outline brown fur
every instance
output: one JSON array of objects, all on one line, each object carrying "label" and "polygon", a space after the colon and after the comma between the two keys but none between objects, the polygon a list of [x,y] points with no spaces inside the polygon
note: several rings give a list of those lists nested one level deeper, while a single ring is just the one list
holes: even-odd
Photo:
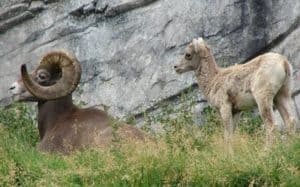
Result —
[{"label": "brown fur", "polygon": [[199,87],[210,103],[218,109],[222,117],[225,128],[225,139],[229,143],[233,133],[234,127],[232,117],[234,113],[253,108],[257,105],[267,130],[267,138],[266,143],[268,146],[272,144],[273,138],[272,134],[275,124],[273,108],[274,100],[275,106],[279,111],[290,133],[294,133],[297,121],[294,109],[291,104],[291,76],[292,68],[285,57],[279,54],[273,53],[266,53],[255,58],[244,64],[231,66],[227,68],[219,68],[209,48],[202,38],[195,39],[186,47],[185,57],[181,60],[180,64],[174,67],[178,74],[193,70],[196,74]]},{"label": "brown fur", "polygon": [[113,127],[114,120],[104,112],[100,110],[92,108],[80,109],[73,105],[71,95],[57,100],[43,102],[39,102],[38,107],[38,125],[41,141],[38,147],[40,150],[48,152],[54,152],[67,153],[85,148],[94,147],[105,148],[110,146],[114,139],[120,139],[121,141],[125,141],[133,139],[138,140],[144,140],[145,134],[133,126],[127,125],[117,125]]},{"label": "brown fur", "polygon": [[[66,154],[76,150],[80,150],[86,148],[96,148],[94,147],[105,148],[110,147],[114,140],[124,142],[132,140],[145,140],[146,135],[138,129],[132,126],[125,124],[118,124],[109,116],[103,111],[92,108],[80,109],[73,104],[72,97],[72,93],[58,98],[49,100],[44,98],[40,98],[30,93],[23,81],[24,79],[21,78],[12,85],[11,89],[17,101],[31,101],[38,102],[38,126],[40,138],[39,150],[49,152],[58,152]],[[33,81],[41,87],[45,87],[55,85],[57,81],[53,81],[53,77],[52,72],[45,68],[38,67],[41,69],[33,71],[29,76]],[[57,56],[55,55],[45,59],[47,61],[46,65],[53,62],[50,60]],[[47,75],[50,74],[50,76],[42,77],[42,75]],[[54,61],[58,61],[62,59],[57,59]]]}]

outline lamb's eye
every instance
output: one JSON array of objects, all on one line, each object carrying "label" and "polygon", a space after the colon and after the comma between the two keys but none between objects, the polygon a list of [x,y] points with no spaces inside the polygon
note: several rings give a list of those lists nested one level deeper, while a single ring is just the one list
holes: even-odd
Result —
[{"label": "lamb's eye", "polygon": [[191,58],[191,54],[187,53],[186,52],[185,57],[186,59],[190,60]]}]

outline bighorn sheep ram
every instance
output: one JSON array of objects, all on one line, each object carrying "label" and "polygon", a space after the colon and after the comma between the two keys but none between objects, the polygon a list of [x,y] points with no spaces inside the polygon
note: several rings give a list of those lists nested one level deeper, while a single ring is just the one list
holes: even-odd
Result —
[{"label": "bighorn sheep ram", "polygon": [[38,147],[41,151],[52,152],[59,152],[65,154],[75,150],[79,150],[83,148],[100,147],[107,147],[112,141],[115,135],[119,135],[120,139],[144,140],[145,135],[135,127],[128,125],[121,126],[114,132],[111,119],[106,113],[100,110],[92,108],[81,109],[75,106],[72,101],[72,93],[79,83],[81,75],[81,67],[74,55],[60,51],[55,51],[45,55],[41,60],[39,65],[32,73],[28,74],[25,63],[21,67],[21,78],[10,87],[16,101],[30,101],[38,103],[38,127],[41,140]]},{"label": "bighorn sheep ram", "polygon": [[234,129],[234,123],[233,116],[243,110],[251,109],[257,105],[266,129],[266,149],[270,146],[274,139],[273,134],[275,123],[273,105],[279,112],[289,133],[294,133],[296,129],[297,120],[295,111],[292,105],[291,90],[292,81],[291,76],[292,72],[292,68],[287,59],[282,55],[274,53],[266,53],[255,58],[246,63],[225,68],[218,67],[210,49],[203,39],[195,39],[186,47],[184,56],[178,65],[173,67],[179,74],[190,71],[194,71],[198,81],[198,85],[204,95],[207,99],[219,112],[225,127],[225,133],[224,131],[225,140],[231,150],[230,143]]}]

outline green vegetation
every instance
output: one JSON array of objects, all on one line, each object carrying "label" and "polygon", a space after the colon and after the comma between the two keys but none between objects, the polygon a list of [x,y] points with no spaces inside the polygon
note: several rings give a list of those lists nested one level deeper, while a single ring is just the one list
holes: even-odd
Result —
[{"label": "green vegetation", "polygon": [[[222,135],[223,130],[215,111],[209,107],[204,110],[205,118],[201,127],[193,124],[193,116],[189,111],[192,102],[181,102],[186,104],[176,108],[165,106],[159,115],[145,114],[149,124],[160,123],[166,133],[157,137],[156,143],[151,142],[145,143],[136,143],[124,145],[112,145],[110,150],[88,150],[84,152],[79,152],[69,156],[53,155],[41,153],[37,151],[38,134],[35,121],[31,119],[28,109],[22,105],[17,105],[7,110],[0,110],[0,186],[137,186],[250,186],[300,186],[300,136],[290,137],[286,140],[282,140],[278,137],[273,149],[268,152],[263,151],[264,134],[259,118],[253,118],[248,112],[242,115],[234,140],[234,148],[235,154],[231,156],[226,154],[224,147]],[[182,101],[188,99],[183,97]]]}]

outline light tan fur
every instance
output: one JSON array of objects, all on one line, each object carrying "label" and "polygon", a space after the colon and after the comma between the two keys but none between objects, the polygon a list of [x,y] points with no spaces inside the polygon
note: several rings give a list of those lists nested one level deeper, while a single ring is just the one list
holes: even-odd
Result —
[{"label": "light tan fur", "polygon": [[273,132],[275,128],[275,122],[273,104],[278,111],[283,119],[289,133],[295,133],[297,120],[294,109],[292,106],[291,89],[292,81],[291,76],[292,68],[286,57],[276,53],[266,53],[255,58],[246,63],[225,68],[218,67],[212,54],[210,49],[201,37],[192,41],[185,49],[185,55],[180,64],[174,67],[177,73],[183,73],[189,71],[195,71],[199,87],[204,95],[211,104],[216,107],[220,114],[225,128],[224,136],[227,143],[230,144],[234,128],[233,115],[243,110],[251,109],[257,106],[266,128],[266,147],[270,146],[274,139]]}]

